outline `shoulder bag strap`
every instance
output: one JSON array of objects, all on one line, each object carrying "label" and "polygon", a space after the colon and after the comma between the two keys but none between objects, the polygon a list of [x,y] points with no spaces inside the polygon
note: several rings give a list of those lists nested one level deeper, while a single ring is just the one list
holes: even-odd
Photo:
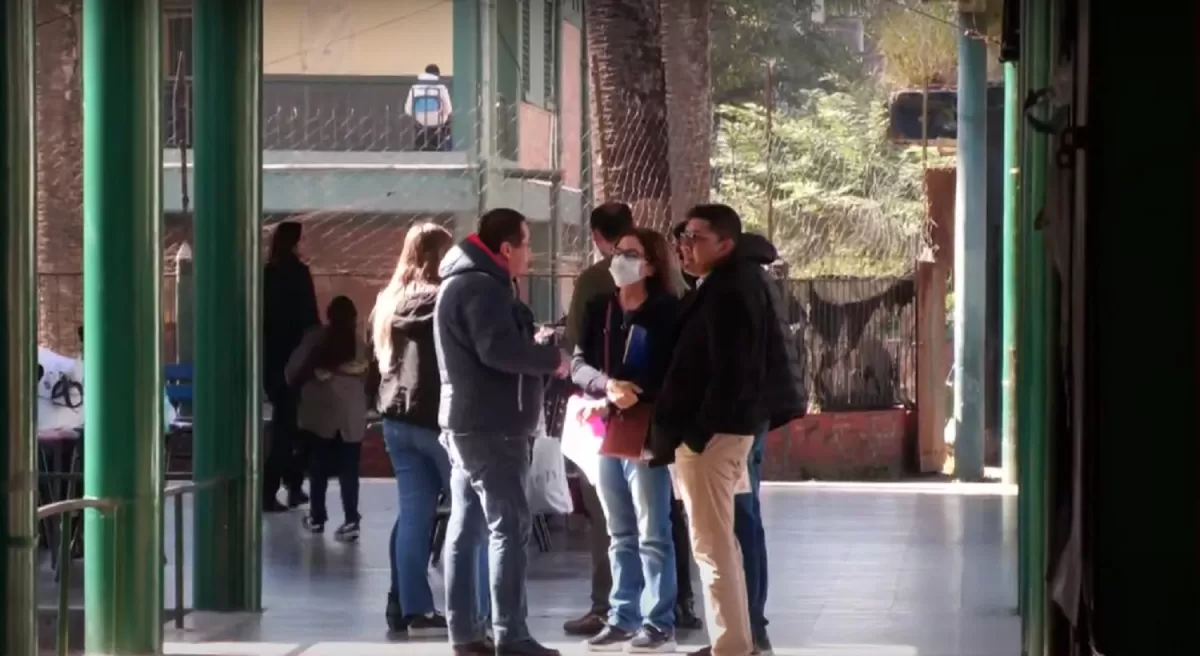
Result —
[{"label": "shoulder bag strap", "polygon": [[604,371],[605,375],[611,375],[611,355],[610,351],[611,333],[611,321],[613,309],[613,304],[611,300],[606,306],[605,321],[604,329],[602,334],[604,341],[603,347]]}]

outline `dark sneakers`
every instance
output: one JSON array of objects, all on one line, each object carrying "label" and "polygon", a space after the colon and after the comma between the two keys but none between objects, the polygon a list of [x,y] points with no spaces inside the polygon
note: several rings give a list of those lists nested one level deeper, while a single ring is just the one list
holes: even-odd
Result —
[{"label": "dark sneakers", "polygon": [[755,649],[754,656],[774,656],[773,648],[765,627],[753,629],[753,641]]},{"label": "dark sneakers", "polygon": [[544,646],[532,638],[528,638],[517,642],[503,645],[497,645],[494,652],[496,656],[562,656],[560,651]]},{"label": "dark sneakers", "polygon": [[455,645],[452,647],[454,656],[496,656],[496,646],[489,637],[483,640],[465,644]]},{"label": "dark sneakers", "polygon": [[307,515],[302,519],[302,524],[305,531],[314,534],[323,534],[325,526],[324,522],[319,522],[314,520],[311,515]]},{"label": "dark sneakers", "polygon": [[336,531],[334,535],[335,540],[345,543],[354,543],[358,541],[360,536],[360,526],[358,521],[353,522],[348,522],[339,527]]},{"label": "dark sneakers", "polygon": [[309,497],[302,489],[296,488],[298,489],[289,489],[287,495],[287,507],[293,509],[309,503]]},{"label": "dark sneakers", "polygon": [[606,624],[599,632],[585,642],[589,652],[623,652],[635,637],[634,633]]},{"label": "dark sneakers", "polygon": [[672,634],[652,626],[647,625],[640,628],[629,643],[629,651],[633,653],[672,653],[676,651],[677,645]]},{"label": "dark sneakers", "polygon": [[563,626],[564,632],[569,635],[583,637],[591,637],[596,635],[602,631],[606,625],[606,617],[602,614],[591,611],[586,614],[578,618],[565,622]]},{"label": "dark sneakers", "polygon": [[448,633],[447,625],[445,617],[435,612],[424,615],[405,616],[404,621],[407,628],[408,637],[418,638],[435,637],[446,637]]}]

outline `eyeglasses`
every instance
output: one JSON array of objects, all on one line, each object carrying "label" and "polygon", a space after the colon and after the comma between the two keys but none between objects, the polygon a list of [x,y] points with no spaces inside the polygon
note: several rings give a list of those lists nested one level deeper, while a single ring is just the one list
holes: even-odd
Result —
[{"label": "eyeglasses", "polygon": [[641,260],[645,260],[646,259],[645,255],[635,250],[618,250],[613,252],[615,257],[623,257]]},{"label": "eyeglasses", "polygon": [[714,236],[710,233],[705,233],[690,231],[686,231],[681,233],[678,240],[680,244],[686,244],[701,241],[707,241]]}]

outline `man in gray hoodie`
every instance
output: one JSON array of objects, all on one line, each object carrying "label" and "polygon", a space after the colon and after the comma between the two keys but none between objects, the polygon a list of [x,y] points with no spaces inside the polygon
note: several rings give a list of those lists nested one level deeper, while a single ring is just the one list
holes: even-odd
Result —
[{"label": "man in gray hoodie", "polygon": [[[450,484],[452,508],[444,557],[449,637],[456,655],[558,656],[558,651],[544,647],[531,637],[526,623],[526,549],[532,527],[525,489],[530,465],[530,438],[535,434],[543,408],[544,376],[565,375],[570,361],[558,348],[534,343],[534,314],[515,296],[513,279],[528,272],[530,232],[524,216],[512,209],[495,209],[482,215],[476,232],[451,250],[440,265],[441,283],[435,309],[435,343],[441,380],[439,421],[452,463]],[[486,543],[490,548],[493,644],[486,638],[487,618],[479,617],[475,591],[477,552]]]}]

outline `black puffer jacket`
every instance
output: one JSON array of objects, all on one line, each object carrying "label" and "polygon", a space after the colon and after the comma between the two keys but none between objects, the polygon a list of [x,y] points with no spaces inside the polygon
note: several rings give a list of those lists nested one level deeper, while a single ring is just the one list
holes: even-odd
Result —
[{"label": "black puffer jacket", "polygon": [[806,414],[807,404],[807,393],[805,381],[804,355],[791,329],[780,283],[766,267],[778,259],[777,249],[763,236],[746,232],[739,239],[736,255],[759,265],[760,272],[770,292],[771,329],[767,337],[767,359],[766,382],[764,394],[769,414],[770,427],[774,429]]},{"label": "black puffer jacket", "polygon": [[391,331],[392,347],[389,364],[375,363],[379,370],[377,409],[383,416],[433,430],[439,430],[438,417],[440,397],[440,379],[433,330],[437,287],[411,292],[399,305],[393,317]]}]

